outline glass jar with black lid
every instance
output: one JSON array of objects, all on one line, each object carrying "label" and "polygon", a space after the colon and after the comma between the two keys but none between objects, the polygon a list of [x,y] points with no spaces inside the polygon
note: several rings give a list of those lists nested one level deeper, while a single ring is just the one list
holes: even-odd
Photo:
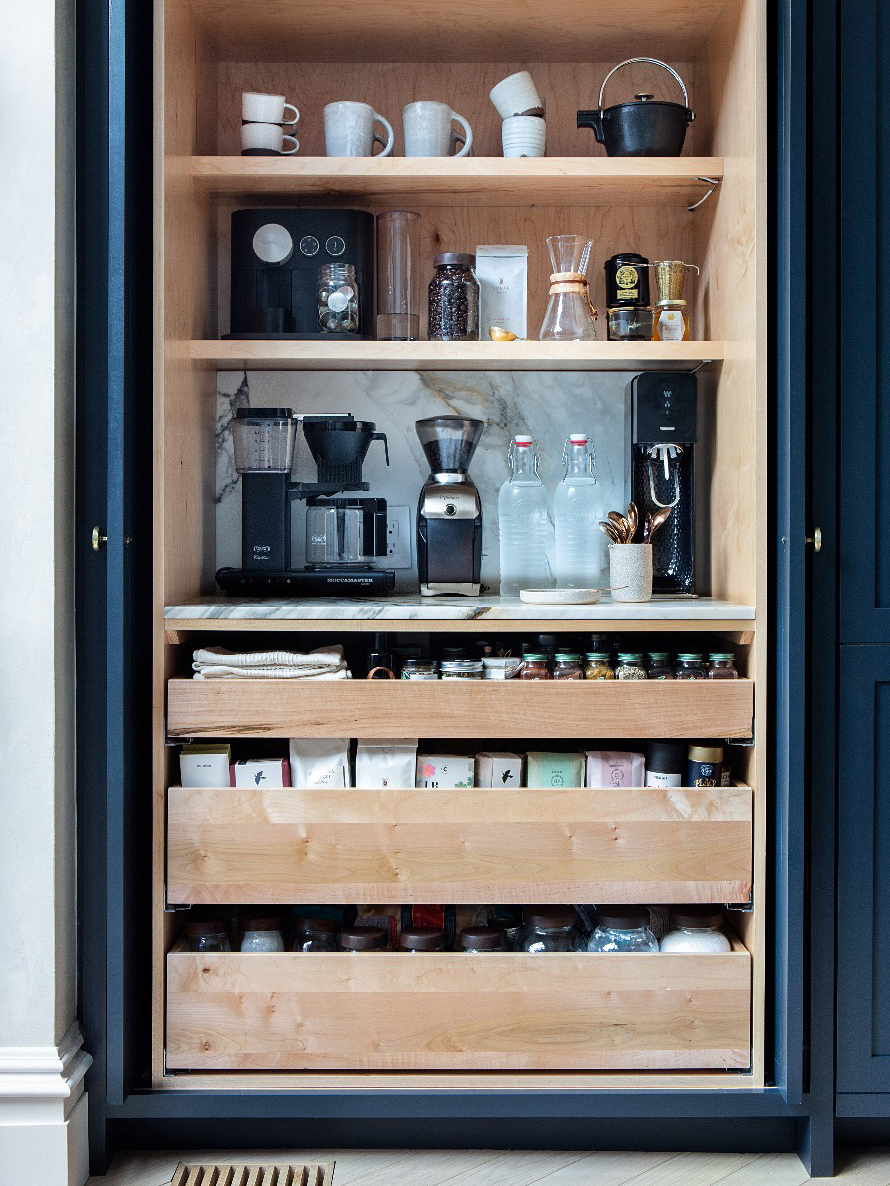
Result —
[{"label": "glass jar with black lid", "polygon": [[479,284],[474,271],[474,257],[468,253],[448,252],[434,256],[435,272],[428,289],[428,340],[451,341],[476,341],[479,337]]}]

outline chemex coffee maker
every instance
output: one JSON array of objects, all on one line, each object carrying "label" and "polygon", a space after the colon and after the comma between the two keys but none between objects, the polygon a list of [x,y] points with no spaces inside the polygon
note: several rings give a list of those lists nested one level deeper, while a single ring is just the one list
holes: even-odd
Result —
[{"label": "chemex coffee maker", "polygon": [[[387,508],[386,499],[332,496],[369,490],[369,483],[362,481],[362,467],[372,441],[383,441],[389,463],[387,435],[375,431],[374,423],[355,420],[352,414],[296,417],[290,408],[238,408],[232,423],[235,466],[241,478],[242,508],[242,568],[221,568],[215,576],[226,594],[245,596],[327,596],[386,593],[394,588],[395,572],[373,568],[369,561],[387,555]],[[291,567],[291,501],[306,501],[306,566],[297,570]],[[299,482],[292,476],[299,424],[317,469],[316,482]]]},{"label": "chemex coffee maker", "polygon": [[229,339],[275,339],[374,340],[374,215],[362,210],[264,208],[234,211],[231,226],[231,317]]},{"label": "chemex coffee maker", "polygon": [[694,595],[694,447],[697,435],[697,381],[694,374],[649,372],[634,377],[631,384],[632,498],[639,510],[641,519],[664,507],[671,507],[671,514],[653,539],[653,592],[663,594]]},{"label": "chemex coffee maker", "polygon": [[482,421],[454,416],[441,416],[416,421],[416,431],[432,471],[421,490],[417,514],[417,549],[420,592],[425,596],[451,594],[477,596],[481,590],[482,510],[478,491],[468,475],[468,468],[484,426]]}]

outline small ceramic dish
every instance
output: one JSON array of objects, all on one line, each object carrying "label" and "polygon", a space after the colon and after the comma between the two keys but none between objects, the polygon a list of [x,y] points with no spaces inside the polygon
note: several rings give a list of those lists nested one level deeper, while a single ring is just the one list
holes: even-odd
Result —
[{"label": "small ceramic dish", "polygon": [[524,589],[519,592],[521,601],[528,604],[557,605],[588,605],[597,604],[600,599],[600,589],[567,589],[551,588],[549,589]]}]

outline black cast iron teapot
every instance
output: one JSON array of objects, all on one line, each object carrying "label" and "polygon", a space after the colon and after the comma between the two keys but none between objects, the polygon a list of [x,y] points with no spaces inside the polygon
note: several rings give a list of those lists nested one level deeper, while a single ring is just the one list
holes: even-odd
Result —
[{"label": "black cast iron teapot", "polygon": [[[577,126],[593,128],[597,142],[604,144],[608,156],[679,156],[682,150],[688,124],[694,120],[694,113],[688,106],[688,95],[683,81],[673,68],[660,60],[646,57],[627,59],[612,69],[601,84],[598,110],[580,110],[577,114]],[[674,77],[683,91],[684,104],[653,100],[652,94],[637,94],[634,102],[621,103],[603,110],[603,97],[606,85],[614,73],[632,63],[648,63],[662,67]]]}]

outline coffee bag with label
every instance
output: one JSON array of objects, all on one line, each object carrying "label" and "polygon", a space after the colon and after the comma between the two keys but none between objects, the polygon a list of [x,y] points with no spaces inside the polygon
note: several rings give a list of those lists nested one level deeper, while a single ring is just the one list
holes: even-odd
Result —
[{"label": "coffee bag with label", "polygon": [[524,245],[482,245],[476,247],[476,273],[480,288],[479,307],[479,340],[487,340],[490,325],[514,334],[520,338],[527,338],[528,247]]}]

